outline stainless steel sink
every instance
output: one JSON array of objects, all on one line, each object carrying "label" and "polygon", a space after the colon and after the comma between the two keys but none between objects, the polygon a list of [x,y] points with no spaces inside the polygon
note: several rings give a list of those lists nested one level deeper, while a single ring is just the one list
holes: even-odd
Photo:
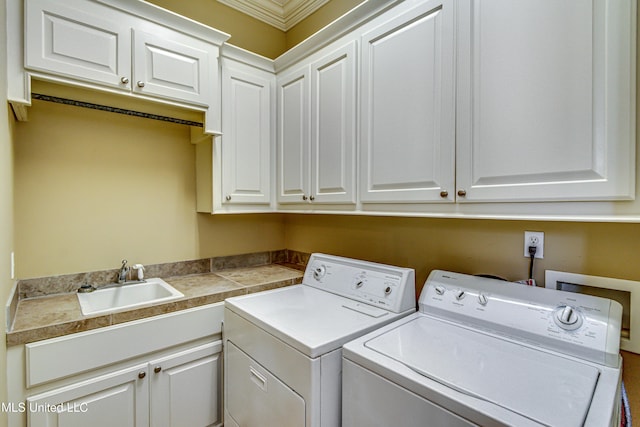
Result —
[{"label": "stainless steel sink", "polygon": [[143,283],[119,285],[103,289],[99,289],[92,292],[82,293],[77,294],[82,313],[85,315],[90,315],[110,312],[127,308],[131,308],[147,304],[171,301],[185,296],[163,280],[158,278],[152,278]]}]

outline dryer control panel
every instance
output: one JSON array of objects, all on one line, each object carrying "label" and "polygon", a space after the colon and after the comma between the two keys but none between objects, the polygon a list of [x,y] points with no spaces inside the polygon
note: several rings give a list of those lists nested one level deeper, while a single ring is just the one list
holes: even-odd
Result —
[{"label": "dryer control panel", "polygon": [[413,269],[394,266],[322,254],[313,254],[308,262],[303,279],[303,284],[397,313],[415,309],[415,273]]},{"label": "dryer control panel", "polygon": [[442,318],[465,327],[481,330],[538,347],[543,347],[608,366],[618,366],[618,360],[622,307],[618,302],[589,295],[528,286],[497,280],[438,270],[434,270],[428,278],[419,300],[420,311],[431,316]]}]

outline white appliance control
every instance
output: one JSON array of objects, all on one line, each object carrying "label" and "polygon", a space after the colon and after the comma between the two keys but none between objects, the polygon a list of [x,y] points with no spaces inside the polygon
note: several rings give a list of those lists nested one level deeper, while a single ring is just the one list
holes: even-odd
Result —
[{"label": "white appliance control", "polygon": [[574,307],[567,305],[562,305],[554,310],[554,320],[556,324],[565,330],[575,330],[581,327],[583,322],[582,317],[578,311]]},{"label": "white appliance control", "polygon": [[609,366],[617,366],[620,341],[613,338],[620,333],[622,306],[614,301],[589,295],[536,287],[456,273],[434,270],[429,276],[419,300],[419,310],[432,316],[445,319],[455,323],[474,324],[491,333],[519,340],[525,339],[531,345],[557,351]]},{"label": "white appliance control", "polygon": [[353,260],[321,254],[313,254],[309,261],[309,267],[306,271],[302,283],[330,292],[371,305],[393,311],[398,310],[402,307],[415,307],[415,274],[413,269],[397,267],[381,264],[361,261],[355,262]]},{"label": "white appliance control", "polygon": [[320,280],[325,276],[326,272],[326,267],[323,265],[318,265],[313,268],[313,275],[314,279],[319,281]]},{"label": "white appliance control", "polygon": [[486,295],[482,293],[479,293],[478,296],[478,303],[483,306],[487,305],[488,301],[488,299]]}]

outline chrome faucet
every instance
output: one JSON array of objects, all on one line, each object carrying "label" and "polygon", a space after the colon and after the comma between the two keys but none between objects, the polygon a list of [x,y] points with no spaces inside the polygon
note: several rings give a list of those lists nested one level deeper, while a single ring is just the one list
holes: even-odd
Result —
[{"label": "chrome faucet", "polygon": [[119,271],[118,276],[117,283],[122,284],[124,284],[127,280],[127,276],[129,272],[130,268],[127,264],[127,260],[123,258],[122,263],[122,265]]}]

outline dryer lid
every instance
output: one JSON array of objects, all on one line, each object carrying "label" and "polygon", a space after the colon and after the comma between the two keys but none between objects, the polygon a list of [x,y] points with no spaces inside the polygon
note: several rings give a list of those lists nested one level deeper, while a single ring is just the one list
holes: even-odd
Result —
[{"label": "dryer lid", "polygon": [[554,426],[582,426],[588,412],[599,375],[599,370],[594,367],[489,335],[423,316],[366,342],[365,346],[405,365],[421,375],[458,391],[492,403],[545,425]]},{"label": "dryer lid", "polygon": [[309,357],[314,358],[339,348],[347,342],[374,330],[408,313],[398,314],[311,287],[303,285],[296,285],[268,291],[230,298],[225,301],[225,307],[251,322]]}]

